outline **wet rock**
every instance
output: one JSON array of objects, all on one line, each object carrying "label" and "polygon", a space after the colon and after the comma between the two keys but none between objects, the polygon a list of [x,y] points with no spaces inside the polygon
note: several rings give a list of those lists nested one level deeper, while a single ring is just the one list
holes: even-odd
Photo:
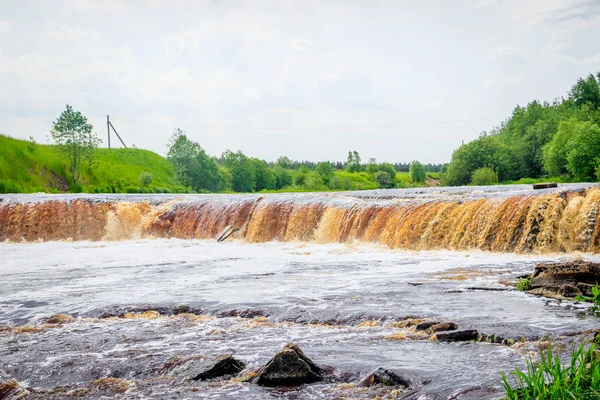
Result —
[{"label": "wet rock", "polygon": [[23,399],[31,393],[19,384],[17,380],[13,379],[5,382],[0,382],[0,399],[7,400],[12,400]]},{"label": "wet rock", "polygon": [[228,376],[235,376],[245,369],[245,364],[237,360],[230,355],[224,355],[212,360],[196,360],[190,363],[185,364],[177,371],[177,375],[193,380],[205,380],[218,378]]},{"label": "wet rock", "polygon": [[296,386],[307,383],[312,383],[324,380],[324,371],[312,362],[300,349],[296,343],[289,343],[279,352],[263,367],[257,380],[257,384],[264,386]]},{"label": "wet rock", "polygon": [[267,317],[271,314],[265,310],[257,309],[246,309],[242,310],[230,310],[221,312],[216,315],[220,318],[227,317],[253,318],[260,317]]},{"label": "wet rock", "polygon": [[492,287],[468,287],[467,290],[476,291],[504,291],[515,290],[513,289],[508,288]]},{"label": "wet rock", "polygon": [[452,331],[457,330],[457,324],[453,322],[445,322],[443,323],[439,323],[432,326],[428,329],[428,333],[433,333],[447,331]]},{"label": "wet rock", "polygon": [[537,265],[534,272],[531,276],[531,288],[527,293],[542,295],[548,297],[560,299],[571,298],[582,294],[588,296],[592,295],[591,290],[600,279],[600,263],[594,263],[582,261],[573,261],[575,262],[553,263],[541,263]]},{"label": "wet rock", "polygon": [[577,296],[583,295],[580,289],[576,286],[571,284],[565,283],[559,288],[558,293],[561,296],[574,298]]},{"label": "wet rock", "polygon": [[362,381],[361,385],[369,387],[377,384],[385,386],[400,386],[403,388],[409,387],[411,383],[409,379],[402,377],[394,372],[380,367],[374,372],[368,376]]},{"label": "wet rock", "polygon": [[427,322],[423,322],[416,325],[415,329],[420,331],[424,331],[430,329],[430,328],[438,323],[434,321],[425,321]]},{"label": "wet rock", "polygon": [[186,314],[191,313],[191,309],[189,306],[185,305],[178,305],[180,306],[175,306],[173,309],[173,314],[175,315],[182,314]]},{"label": "wet rock", "polygon": [[92,385],[95,386],[104,391],[120,394],[125,393],[129,388],[132,383],[126,380],[113,377],[106,378],[102,378],[92,382]]},{"label": "wet rock", "polygon": [[[511,346],[518,342],[523,342],[529,340],[524,337],[506,337],[496,334],[492,334],[480,333],[480,334],[477,340],[480,342],[492,343],[496,344],[500,344],[508,346]],[[540,338],[528,338],[532,341],[536,341]]]},{"label": "wet rock", "polygon": [[468,341],[477,340],[479,336],[478,330],[464,330],[462,331],[444,332],[436,333],[436,337],[438,341]]},{"label": "wet rock", "polygon": [[556,182],[547,182],[545,183],[539,183],[533,184],[533,189],[535,190],[551,188],[556,188],[558,187]]}]

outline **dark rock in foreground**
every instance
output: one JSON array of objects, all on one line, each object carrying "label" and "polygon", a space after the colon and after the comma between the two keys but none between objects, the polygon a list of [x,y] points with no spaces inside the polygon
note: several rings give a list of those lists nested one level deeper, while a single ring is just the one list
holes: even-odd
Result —
[{"label": "dark rock in foreground", "polygon": [[461,331],[441,332],[436,334],[437,341],[469,341],[478,339],[479,334],[477,330],[465,330]]},{"label": "dark rock in foreground", "polygon": [[274,387],[275,386],[296,386],[307,383],[322,381],[324,377],[324,371],[313,363],[300,349],[296,343],[289,343],[279,352],[263,367],[257,380],[258,385]]},{"label": "dark rock in foreground", "polygon": [[404,388],[409,387],[411,384],[410,380],[402,377],[392,371],[385,369],[380,367],[374,372],[368,376],[362,381],[362,385],[369,387],[377,384],[385,386],[400,386]]},{"label": "dark rock in foreground", "polygon": [[573,261],[575,262],[555,263],[541,263],[537,265],[531,278],[531,285],[528,293],[542,295],[548,297],[560,299],[569,299],[581,295],[592,296],[591,290],[597,282],[600,283],[600,264],[581,261]]},{"label": "dark rock in foreground", "polygon": [[185,377],[192,380],[205,380],[228,376],[235,376],[245,369],[245,364],[235,359],[230,355],[224,355],[212,360],[197,360],[181,367],[178,372],[177,375]]},{"label": "dark rock in foreground", "polygon": [[428,329],[437,324],[437,322],[433,321],[425,321],[427,322],[423,322],[417,325],[416,325],[415,329],[419,331],[423,331]]},{"label": "dark rock in foreground", "polygon": [[0,399],[7,400],[12,400],[23,399],[31,393],[25,389],[19,384],[17,380],[13,379],[5,382],[0,382]]}]

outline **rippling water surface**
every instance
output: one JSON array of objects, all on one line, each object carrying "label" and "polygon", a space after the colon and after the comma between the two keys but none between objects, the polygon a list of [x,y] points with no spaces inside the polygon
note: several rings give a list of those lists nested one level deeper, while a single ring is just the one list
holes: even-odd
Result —
[{"label": "rippling water surface", "polygon": [[[517,338],[555,337],[597,326],[597,320],[583,316],[579,307],[570,302],[551,301],[514,291],[510,285],[517,277],[532,272],[536,262],[564,258],[569,256],[536,256],[474,252],[423,251],[419,252],[396,251],[373,245],[282,243],[251,244],[237,241],[222,243],[194,240],[160,239],[122,242],[88,242],[0,243],[0,324],[42,326],[45,317],[64,313],[76,318],[72,323],[31,332],[0,331],[0,380],[16,378],[24,385],[44,391],[62,385],[72,388],[83,387],[100,378],[115,377],[135,382],[124,395],[134,398],[199,398],[232,399],[295,398],[299,399],[352,398],[459,398],[498,398],[500,371],[510,371],[525,360],[519,347],[485,343],[439,343],[397,324],[408,317],[457,322],[460,328]],[[199,354],[209,357],[231,352],[255,370],[290,340],[296,342],[317,364],[332,367],[340,381],[306,386],[294,391],[279,391],[233,380],[216,384],[170,382],[156,379],[173,356]],[[416,386],[412,394],[360,388],[354,383],[378,367],[390,368],[412,379]],[[114,318],[125,313],[156,309],[161,315],[156,318]],[[203,317],[194,318],[191,314],[172,315],[181,308]],[[584,256],[598,262],[599,256]],[[92,398],[101,394],[87,393]]]}]

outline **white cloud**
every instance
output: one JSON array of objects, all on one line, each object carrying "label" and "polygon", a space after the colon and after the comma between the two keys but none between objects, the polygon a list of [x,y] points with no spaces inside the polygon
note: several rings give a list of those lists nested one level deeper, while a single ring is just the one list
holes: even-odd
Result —
[{"label": "white cloud", "polygon": [[0,21],[0,33],[6,33],[10,32],[14,24],[14,22],[13,21],[3,20],[5,21]]}]

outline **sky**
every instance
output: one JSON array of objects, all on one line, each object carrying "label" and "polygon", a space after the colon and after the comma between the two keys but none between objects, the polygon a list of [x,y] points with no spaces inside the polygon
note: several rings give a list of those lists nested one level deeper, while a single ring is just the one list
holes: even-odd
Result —
[{"label": "sky", "polygon": [[271,161],[283,155],[298,160],[346,160],[348,150],[357,150],[365,161],[372,157],[381,162],[448,162],[454,149],[507,118],[515,107],[536,100],[549,101],[565,95],[578,78],[600,71],[600,0],[353,1],[315,0],[192,1],[124,0],[0,0],[0,132],[19,138],[33,137],[40,143],[48,143],[52,123],[69,103],[87,117],[107,146],[106,114],[127,144],[165,154],[169,137],[177,126],[215,157],[227,149]]}]

